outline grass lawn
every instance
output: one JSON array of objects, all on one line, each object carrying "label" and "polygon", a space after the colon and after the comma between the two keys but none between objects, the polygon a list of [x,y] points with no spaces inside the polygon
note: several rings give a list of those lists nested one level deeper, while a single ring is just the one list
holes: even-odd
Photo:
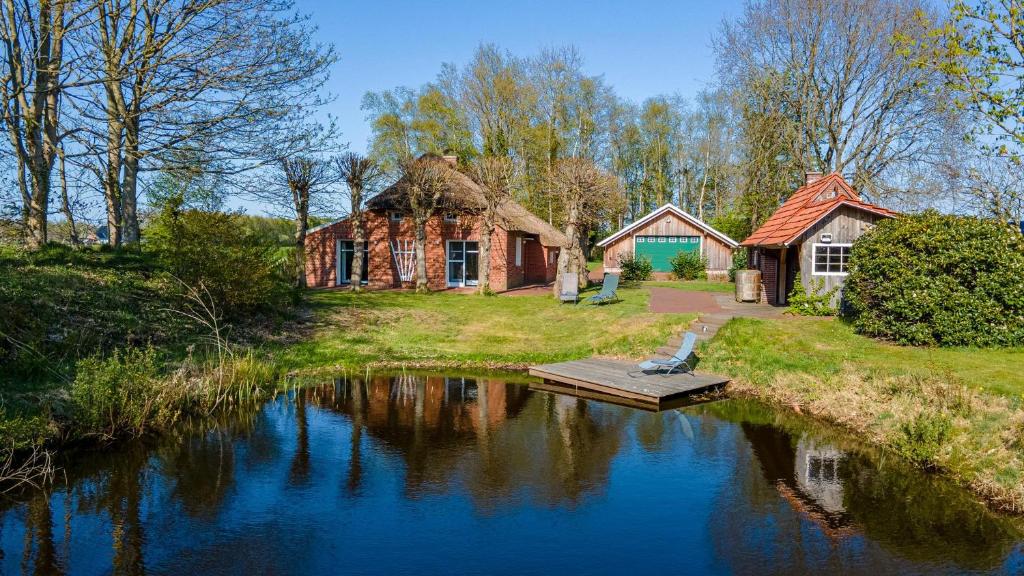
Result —
[{"label": "grass lawn", "polygon": [[285,370],[294,371],[373,365],[421,367],[506,368],[599,355],[635,358],[648,355],[695,319],[691,314],[655,314],[648,312],[649,291],[642,289],[621,289],[621,302],[600,306],[560,304],[549,296],[484,296],[446,292],[423,294],[395,291],[378,291],[355,294],[341,290],[317,290],[308,292],[308,301],[317,317],[318,327],[309,340],[278,350],[274,355]]},{"label": "grass lawn", "polygon": [[821,378],[835,377],[853,368],[875,376],[909,376],[946,378],[979,390],[1002,395],[1021,397],[1024,392],[1024,349],[926,348],[893,345],[855,334],[849,324],[833,319],[794,317],[780,320],[737,319],[725,326],[708,348],[704,360],[706,364],[742,376],[754,384],[763,384],[782,374],[800,374]]},{"label": "grass lawn", "polygon": [[647,281],[643,282],[643,286],[650,287],[662,287],[673,288],[685,291],[700,291],[730,293],[734,292],[734,284],[730,282],[725,282],[702,280],[691,280],[687,281],[675,280],[670,281]]}]

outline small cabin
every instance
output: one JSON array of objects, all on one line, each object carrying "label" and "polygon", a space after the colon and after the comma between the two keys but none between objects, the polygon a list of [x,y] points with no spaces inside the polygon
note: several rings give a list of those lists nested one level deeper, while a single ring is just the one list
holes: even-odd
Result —
[{"label": "small cabin", "polygon": [[883,219],[897,217],[898,213],[862,201],[857,193],[838,172],[823,176],[819,173],[807,173],[804,184],[763,224],[749,237],[740,244],[749,251],[749,267],[760,271],[762,278],[762,298],[770,304],[785,305],[797,281],[808,291],[820,278],[826,291],[842,286],[848,273],[847,266],[852,244]]},{"label": "small cabin", "polygon": [[667,277],[672,270],[670,261],[680,252],[697,252],[706,259],[708,278],[727,280],[733,253],[739,243],[683,210],[671,204],[666,204],[602,240],[596,244],[604,249],[603,266],[606,272],[617,273],[621,271],[619,263],[621,257],[628,254],[644,257],[651,261],[656,277]]}]

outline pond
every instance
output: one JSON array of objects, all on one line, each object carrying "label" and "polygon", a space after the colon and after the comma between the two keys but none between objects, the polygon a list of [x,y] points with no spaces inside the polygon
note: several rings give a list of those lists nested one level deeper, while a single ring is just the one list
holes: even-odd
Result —
[{"label": "pond", "polygon": [[129,443],[111,451],[74,454],[63,463],[67,479],[50,491],[0,503],[0,573],[305,574],[327,573],[382,574],[864,573],[1021,573],[1024,569],[1024,546],[1019,521],[996,516],[948,483],[860,447],[847,436],[749,401],[722,400],[656,413],[532,389],[518,378],[405,375],[336,379],[280,395],[260,408],[185,426],[154,441]]}]

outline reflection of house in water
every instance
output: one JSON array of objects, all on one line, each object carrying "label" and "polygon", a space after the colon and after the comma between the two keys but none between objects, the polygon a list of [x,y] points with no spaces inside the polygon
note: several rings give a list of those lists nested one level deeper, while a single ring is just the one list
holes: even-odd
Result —
[{"label": "reflection of house in water", "polygon": [[841,473],[841,465],[845,457],[843,452],[829,445],[820,445],[805,435],[799,439],[794,448],[791,435],[771,426],[742,423],[741,427],[757,458],[767,482],[776,487],[780,494],[791,506],[805,517],[819,525],[827,536],[838,538],[852,534],[849,517],[844,506],[844,494]]}]

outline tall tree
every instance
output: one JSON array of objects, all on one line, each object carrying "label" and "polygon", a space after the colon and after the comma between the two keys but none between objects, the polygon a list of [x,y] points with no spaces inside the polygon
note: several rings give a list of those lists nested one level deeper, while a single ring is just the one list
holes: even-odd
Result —
[{"label": "tall tree", "polygon": [[362,247],[366,241],[366,232],[364,218],[364,204],[367,199],[366,195],[380,179],[382,172],[378,164],[373,160],[353,152],[349,152],[336,159],[338,174],[345,182],[349,192],[350,207],[349,216],[353,233],[353,260],[351,268],[350,289],[358,292],[361,288],[364,253]]},{"label": "tall tree", "polygon": [[595,165],[592,161],[580,158],[567,158],[559,161],[556,165],[553,178],[553,184],[565,214],[564,232],[568,243],[560,250],[557,265],[557,274],[554,291],[557,296],[564,273],[577,273],[582,286],[586,284],[587,275],[585,254],[588,232],[595,222],[622,209],[622,197],[615,178]]},{"label": "tall tree", "polygon": [[306,285],[305,256],[305,242],[309,225],[311,197],[323,190],[331,183],[332,173],[329,163],[322,159],[309,156],[290,156],[279,159],[280,173],[290,192],[295,224],[295,252],[296,286],[303,289]]},{"label": "tall tree", "polygon": [[472,166],[471,175],[474,181],[480,185],[484,196],[485,204],[482,215],[480,231],[480,264],[478,289],[481,294],[490,294],[490,275],[492,248],[491,241],[497,222],[500,207],[511,199],[514,179],[514,168],[511,160],[506,157],[489,156],[478,159]]},{"label": "tall tree", "polygon": [[77,64],[77,59],[67,57],[66,44],[94,8],[91,3],[63,0],[41,0],[37,2],[19,2],[4,0],[0,6],[0,39],[4,44],[5,57],[0,65],[0,109],[15,161],[17,181],[22,201],[22,215],[27,244],[31,247],[39,247],[47,242],[47,220],[53,167],[64,136],[60,126],[60,111],[62,95],[73,80],[68,77]]},{"label": "tall tree", "polygon": [[281,118],[294,116],[297,110],[319,105],[318,92],[335,57],[331,48],[312,44],[307,19],[290,15],[291,4],[283,1],[239,0],[100,0],[93,41],[98,48],[93,77],[102,94],[88,94],[76,101],[83,115],[106,126],[93,140],[105,162],[103,182],[111,244],[139,240],[138,195],[140,174],[145,160],[152,156],[163,169],[178,157],[170,152],[185,149],[201,150],[206,157],[222,157],[230,161],[255,159],[268,140],[290,138],[290,127],[280,125]]},{"label": "tall tree", "polygon": [[436,156],[426,155],[417,158],[406,158],[400,164],[402,177],[398,184],[408,199],[410,212],[414,225],[414,237],[416,268],[416,292],[429,292],[427,273],[426,246],[426,226],[431,217],[443,206],[453,175],[454,168],[445,160]]},{"label": "tall tree", "polygon": [[937,74],[913,65],[921,48],[907,48],[892,41],[897,34],[922,39],[928,32],[918,15],[930,12],[924,0],[747,0],[741,17],[733,23],[724,23],[715,43],[721,73],[725,83],[742,89],[772,75],[782,80],[783,89],[774,93],[779,99],[771,103],[774,110],[795,117],[801,130],[791,145],[790,155],[799,160],[802,169],[852,173],[854,186],[876,198],[907,190],[897,176],[910,166],[926,167],[934,159],[932,143],[942,137],[945,110],[935,89],[942,83]]}]

